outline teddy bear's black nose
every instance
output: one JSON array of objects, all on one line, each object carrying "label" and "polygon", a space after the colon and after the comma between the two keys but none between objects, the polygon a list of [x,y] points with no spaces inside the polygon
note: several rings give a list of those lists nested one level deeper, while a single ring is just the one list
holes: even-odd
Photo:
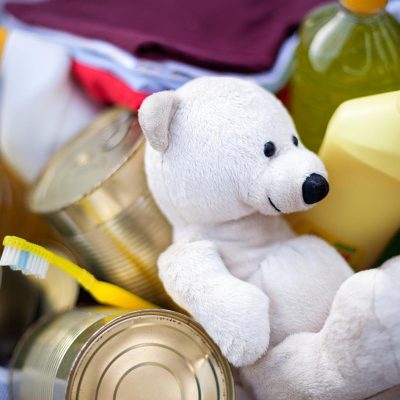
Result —
[{"label": "teddy bear's black nose", "polygon": [[329,185],[326,179],[322,176],[318,174],[314,173],[307,177],[302,186],[302,191],[304,202],[307,204],[313,204],[321,200],[328,194],[329,190]]}]

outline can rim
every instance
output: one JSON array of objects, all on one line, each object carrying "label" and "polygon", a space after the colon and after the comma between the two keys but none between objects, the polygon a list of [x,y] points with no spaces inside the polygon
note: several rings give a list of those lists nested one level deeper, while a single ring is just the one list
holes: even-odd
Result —
[{"label": "can rim", "polygon": [[99,180],[89,191],[81,194],[60,207],[52,207],[44,208],[37,205],[34,199],[40,184],[49,170],[54,169],[54,166],[58,164],[58,159],[61,153],[68,152],[71,147],[73,147],[83,134],[104,128],[104,124],[111,118],[113,118],[125,112],[132,114],[137,123],[132,123],[132,129],[139,129],[142,133],[137,117],[137,111],[123,107],[114,107],[105,111],[98,116],[88,125],[82,129],[54,154],[53,154],[29,190],[27,197],[27,204],[30,210],[39,215],[46,215],[54,213],[59,213],[77,204],[83,199],[91,196],[107,181],[113,177],[137,152],[142,144],[145,140],[143,134],[139,135],[131,149],[109,175],[105,175],[103,179]]},{"label": "can rim", "polygon": [[82,359],[87,352],[100,336],[114,326],[133,317],[144,316],[157,316],[174,319],[174,320],[187,325],[196,331],[209,348],[217,355],[216,359],[218,362],[226,382],[227,396],[228,400],[234,400],[234,384],[232,372],[229,364],[219,348],[211,338],[204,330],[199,323],[190,317],[175,311],[163,309],[148,309],[150,310],[129,311],[115,318],[95,332],[83,346],[73,361],[68,379],[65,398],[70,400],[73,383],[77,377],[76,375]]},{"label": "can rim", "polygon": [[13,388],[13,384],[14,374],[16,370],[16,363],[20,355],[22,350],[29,339],[32,335],[48,323],[53,319],[67,313],[72,310],[64,310],[60,312],[51,312],[42,316],[28,327],[23,334],[19,339],[14,349],[9,363],[8,370],[8,393],[10,400],[14,400]]}]

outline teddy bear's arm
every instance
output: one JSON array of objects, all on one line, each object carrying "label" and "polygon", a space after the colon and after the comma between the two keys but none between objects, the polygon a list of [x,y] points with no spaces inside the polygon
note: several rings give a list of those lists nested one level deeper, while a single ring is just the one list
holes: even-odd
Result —
[{"label": "teddy bear's arm", "polygon": [[203,240],[189,243],[176,243],[169,247],[161,256],[159,260],[159,270],[161,279],[167,291],[178,304],[189,312],[200,323],[219,346],[230,362],[236,366],[248,365],[256,361],[267,349],[269,341],[269,318],[268,313],[269,301],[266,295],[256,287],[232,276],[224,264],[214,244],[209,241]]},{"label": "teddy bear's arm", "polygon": [[385,393],[386,389],[400,384],[400,326],[398,319],[400,308],[400,256],[389,261],[381,268],[357,273],[342,284],[334,300],[331,311],[323,328],[317,333],[307,332],[291,335],[273,348],[254,365],[241,370],[243,381],[252,388],[257,400],[321,400],[329,400],[394,399],[399,387]]}]

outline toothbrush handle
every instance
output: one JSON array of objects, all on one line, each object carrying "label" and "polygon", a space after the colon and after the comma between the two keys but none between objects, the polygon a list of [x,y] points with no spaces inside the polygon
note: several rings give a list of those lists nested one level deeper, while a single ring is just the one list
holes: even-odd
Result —
[{"label": "toothbrush handle", "polygon": [[97,280],[93,275],[86,270],[78,266],[72,262],[56,254],[52,254],[51,264],[62,270],[67,274],[72,277],[76,279],[83,288],[89,291],[94,284]]}]

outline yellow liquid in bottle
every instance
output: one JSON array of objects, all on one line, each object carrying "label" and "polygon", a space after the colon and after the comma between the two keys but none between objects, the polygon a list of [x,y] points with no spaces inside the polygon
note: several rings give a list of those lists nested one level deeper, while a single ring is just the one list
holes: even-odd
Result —
[{"label": "yellow liquid in bottle", "polygon": [[343,101],[353,98],[400,89],[400,24],[389,14],[384,9],[372,15],[357,14],[349,11],[338,4],[321,8],[310,14],[303,24],[300,34],[300,41],[296,55],[294,74],[291,83],[291,98],[290,109],[297,128],[304,144],[313,151],[317,152],[322,142],[328,122],[334,111]]}]

